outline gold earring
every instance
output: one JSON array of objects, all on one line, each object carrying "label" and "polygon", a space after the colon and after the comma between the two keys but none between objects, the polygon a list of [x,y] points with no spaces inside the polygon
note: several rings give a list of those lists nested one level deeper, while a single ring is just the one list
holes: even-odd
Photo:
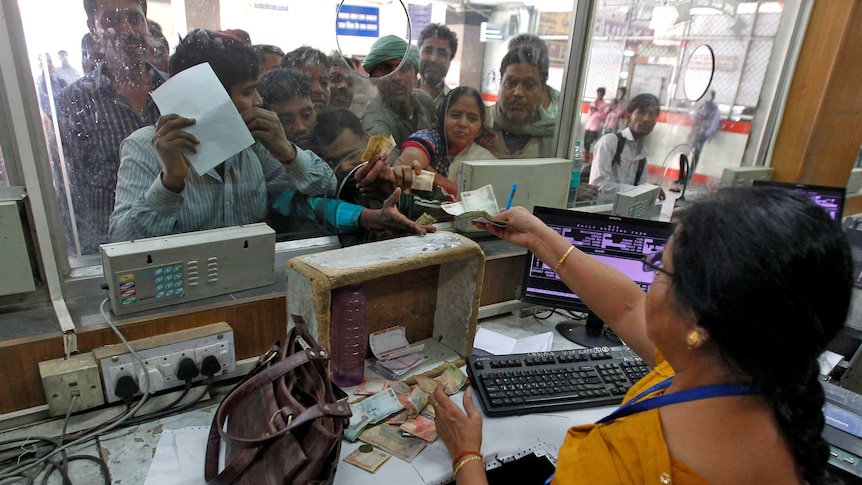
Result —
[{"label": "gold earring", "polygon": [[697,346],[700,341],[701,336],[699,332],[695,330],[691,330],[687,335],[686,340],[688,349],[691,350]]}]

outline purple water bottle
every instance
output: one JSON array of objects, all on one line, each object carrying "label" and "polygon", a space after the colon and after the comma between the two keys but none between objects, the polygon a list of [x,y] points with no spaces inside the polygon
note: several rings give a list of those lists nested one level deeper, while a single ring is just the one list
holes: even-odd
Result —
[{"label": "purple water bottle", "polygon": [[366,314],[364,289],[361,283],[356,283],[333,289],[331,295],[331,326],[330,331],[331,377],[333,382],[342,387],[351,387],[359,384],[363,381],[366,346]]}]

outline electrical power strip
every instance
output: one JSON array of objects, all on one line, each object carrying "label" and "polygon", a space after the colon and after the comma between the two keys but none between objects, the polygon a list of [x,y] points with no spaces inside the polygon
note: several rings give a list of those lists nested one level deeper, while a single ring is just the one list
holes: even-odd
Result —
[{"label": "electrical power strip", "polygon": [[275,231],[264,223],[254,224],[101,245],[101,258],[113,313],[118,316],[268,285],[274,283]]}]

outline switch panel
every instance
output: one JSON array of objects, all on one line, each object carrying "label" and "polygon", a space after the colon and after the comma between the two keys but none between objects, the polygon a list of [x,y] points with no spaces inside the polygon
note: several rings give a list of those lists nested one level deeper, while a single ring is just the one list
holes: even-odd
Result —
[{"label": "switch panel", "polygon": [[116,316],[273,284],[274,277],[275,231],[264,223],[101,245],[101,255],[104,274],[108,287],[112,311]]},{"label": "switch panel", "polygon": [[[177,372],[183,359],[190,358],[198,372],[205,357],[212,355],[217,358],[221,368],[215,375],[236,371],[234,335],[230,326],[223,322],[129,342],[142,359],[144,366],[140,365],[122,344],[108,346],[94,350],[93,354],[103,377],[105,399],[109,403],[121,400],[115,393],[116,383],[122,376],[129,376],[135,381],[142,392],[146,389],[145,375],[149,377],[149,392],[156,392],[186,385],[185,381],[177,376]],[[207,377],[198,373],[193,382],[202,380]]]},{"label": "switch panel", "polygon": [[56,359],[39,363],[39,370],[51,416],[61,416],[67,413],[74,397],[75,404],[71,411],[76,412],[103,405],[105,401],[102,391],[98,365],[92,353],[74,355],[67,359]]}]

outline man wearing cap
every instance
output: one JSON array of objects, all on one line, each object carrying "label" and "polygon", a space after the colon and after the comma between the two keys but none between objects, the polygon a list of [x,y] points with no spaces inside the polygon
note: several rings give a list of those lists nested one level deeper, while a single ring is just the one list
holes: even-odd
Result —
[{"label": "man wearing cap", "polygon": [[[390,35],[379,38],[373,45],[370,52],[363,62],[362,67],[368,73],[378,90],[377,96],[371,100],[362,119],[363,126],[369,135],[393,136],[397,148],[410,134],[422,129],[432,129],[434,125],[434,104],[429,94],[419,89],[414,89],[420,64],[418,49],[414,46],[409,46],[405,40],[395,35]],[[390,161],[397,159],[401,151],[396,148],[390,157]],[[408,56],[402,66],[398,68],[406,51]]]}]

